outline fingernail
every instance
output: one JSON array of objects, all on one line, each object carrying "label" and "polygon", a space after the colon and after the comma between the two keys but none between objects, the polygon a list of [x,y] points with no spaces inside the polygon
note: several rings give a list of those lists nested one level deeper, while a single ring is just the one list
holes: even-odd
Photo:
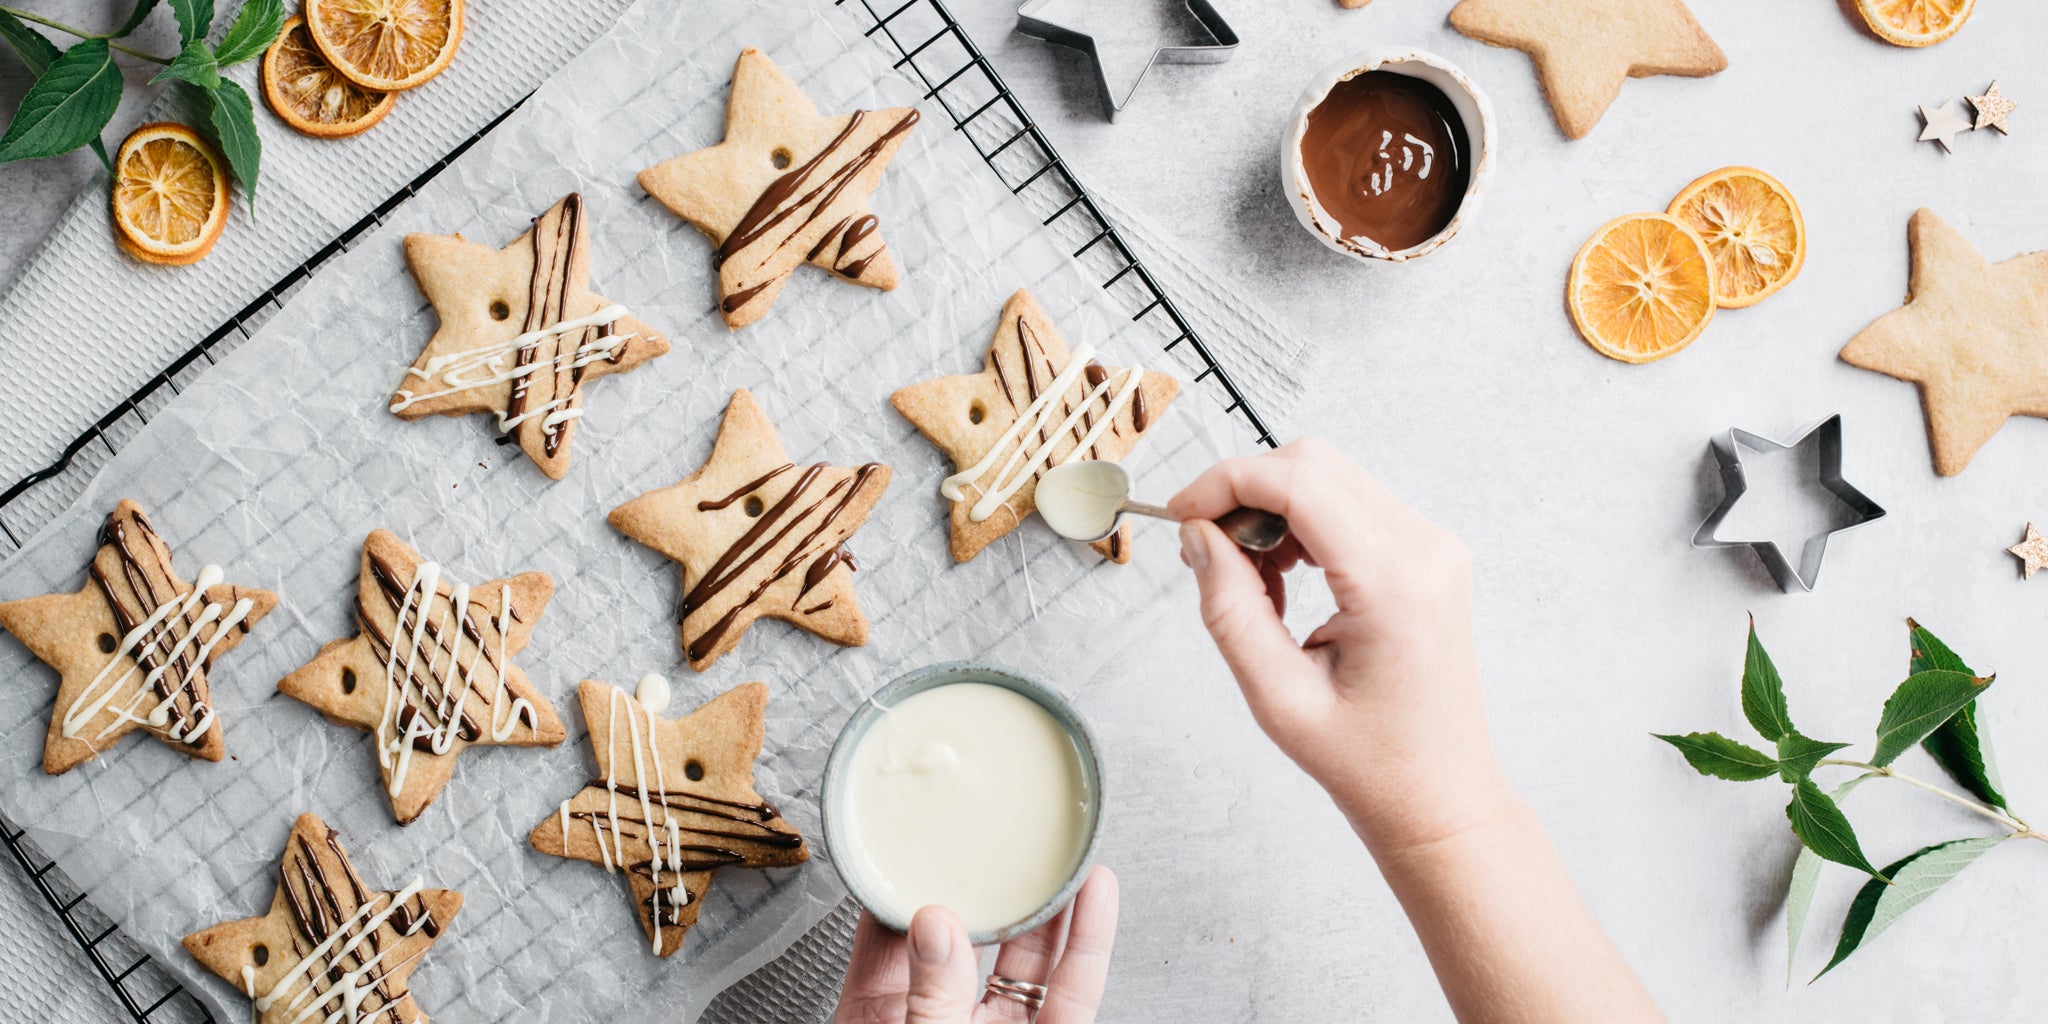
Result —
[{"label": "fingernail", "polygon": [[930,963],[944,963],[950,956],[952,934],[939,914],[919,911],[913,918],[908,938],[911,953],[920,960]]},{"label": "fingernail", "polygon": [[1186,521],[1181,524],[1180,531],[1183,558],[1195,572],[1200,573],[1207,569],[1209,562],[1208,540],[1196,521]]}]

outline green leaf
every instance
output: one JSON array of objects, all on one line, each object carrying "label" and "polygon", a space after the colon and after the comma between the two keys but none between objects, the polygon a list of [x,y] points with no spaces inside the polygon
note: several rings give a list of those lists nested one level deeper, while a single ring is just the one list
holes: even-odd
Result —
[{"label": "green leaf", "polygon": [[216,90],[211,91],[211,120],[218,146],[243,189],[252,211],[260,167],[261,145],[257,135],[252,103],[247,93],[233,81],[222,80]]},{"label": "green leaf", "polygon": [[142,23],[157,4],[159,0],[139,0],[126,21],[112,33],[111,38],[120,38],[129,35]]},{"label": "green leaf", "polygon": [[1733,781],[1751,781],[1767,778],[1778,771],[1778,766],[1769,756],[1746,745],[1713,732],[1696,732],[1682,735],[1653,734],[1678,749],[1693,768],[1702,774]]},{"label": "green leaf", "polygon": [[34,30],[6,11],[0,9],[0,39],[4,39],[19,56],[33,76],[40,76],[59,58],[61,51],[50,40]]},{"label": "green leaf", "polygon": [[188,45],[195,41],[203,40],[210,31],[214,15],[213,0],[169,0],[179,25],[181,44]]},{"label": "green leaf", "polygon": [[123,82],[105,40],[87,38],[74,45],[55,60],[28,91],[0,143],[0,163],[52,156],[66,152],[96,140],[111,118],[119,102]]},{"label": "green leaf", "polygon": [[1791,722],[1780,676],[1758,639],[1752,616],[1742,684],[1742,704],[1745,716],[1753,727],[1767,740],[1775,742],[1788,733],[1795,731]]},{"label": "green leaf", "polygon": [[223,67],[235,65],[260,56],[278,36],[286,19],[282,0],[247,0],[223,38],[217,50],[219,65]]},{"label": "green leaf", "polygon": [[1810,778],[1802,778],[1795,785],[1793,797],[1786,812],[1794,832],[1805,846],[1825,859],[1864,871],[1882,881],[1882,877],[1864,855],[1849,822],[1836,805]]},{"label": "green leaf", "polygon": [[152,79],[152,84],[168,80],[183,81],[202,89],[210,90],[218,87],[221,81],[214,53],[203,41],[194,41],[186,46],[175,59]]},{"label": "green leaf", "polygon": [[[1823,859],[1809,848],[1802,845],[1791,875],[1787,895],[1787,929],[1788,985],[1794,967],[1807,916],[1817,885]],[[1866,780],[1877,777],[1876,773],[1868,773],[1856,777],[1836,788],[1829,797],[1838,803]]]},{"label": "green leaf", "polygon": [[1934,669],[1913,674],[1901,683],[1884,705],[1877,731],[1877,743],[1871,762],[1883,767],[1921,741],[1972,701],[1992,683],[1995,677],[1977,677],[1967,672],[1944,669]]},{"label": "green leaf", "polygon": [[1887,867],[1893,885],[1874,881],[1864,884],[1852,903],[1833,957],[1814,980],[1823,976],[1882,931],[2008,837],[2002,836],[1951,841],[1923,848]]},{"label": "green leaf", "polygon": [[1822,759],[1849,745],[1845,743],[1833,743],[1814,740],[1792,731],[1779,739],[1777,746],[1778,757],[1777,771],[1784,781],[1794,783],[1810,775]]},{"label": "green leaf", "polygon": [[[1959,785],[1983,802],[2002,809],[2008,808],[1987,738],[1979,732],[1975,718],[1976,705],[1973,701],[1932,732],[1921,744]],[[1909,672],[1914,674],[1935,669],[1946,669],[1976,674],[1940,640],[1919,624],[1908,619],[1912,652]]]}]

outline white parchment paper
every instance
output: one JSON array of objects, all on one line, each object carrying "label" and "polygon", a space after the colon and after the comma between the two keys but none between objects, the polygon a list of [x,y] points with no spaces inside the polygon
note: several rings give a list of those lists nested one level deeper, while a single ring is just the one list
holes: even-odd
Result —
[{"label": "white parchment paper", "polygon": [[[1104,359],[1191,377],[1190,368],[1116,310],[986,168],[935,106],[894,161],[873,202],[905,278],[891,294],[851,287],[803,267],[766,320],[733,334],[715,316],[710,242],[638,191],[636,170],[722,138],[727,75],[742,46],[761,46],[827,111],[916,103],[921,93],[829,3],[643,2],[491,135],[298,296],[252,339],[160,411],[66,512],[0,570],[0,598],[80,587],[100,519],[123,496],[144,504],[188,579],[213,561],[235,582],[277,590],[282,604],[212,675],[231,760],[203,764],[138,735],[64,777],[44,777],[39,758],[56,679],[13,640],[0,642],[0,778],[7,812],[124,928],[230,1020],[247,1013],[243,997],[182,954],[180,935],[268,908],[283,840],[296,813],[313,810],[339,829],[368,881],[395,889],[414,876],[465,893],[464,909],[413,978],[419,1004],[461,1020],[667,1021],[694,1016],[715,993],[781,951],[844,895],[818,841],[816,795],[826,751],[850,709],[868,691],[918,664],[967,657],[1001,660],[1057,684],[1090,676],[1183,580],[1169,531],[1141,527],[1131,565],[1111,566],[1031,523],[969,565],[951,564],[938,482],[951,467],[886,405],[889,392],[910,381],[978,369],[1003,299],[1019,286],[1033,289],[1071,340],[1095,343]],[[556,749],[472,748],[441,796],[412,827],[394,825],[368,738],[274,692],[275,680],[354,628],[349,609],[362,537],[388,527],[469,583],[536,568],[554,575],[558,593],[519,662],[562,711],[571,738]],[[623,878],[532,851],[524,836],[594,770],[573,688],[582,677],[627,684],[652,669],[672,678],[676,714],[745,679],[773,688],[757,786],[813,839],[813,862],[797,870],[721,872],[684,950],[666,961],[649,955]],[[669,355],[592,388],[567,479],[552,483],[494,435],[488,416],[403,423],[383,409],[390,391],[437,323],[402,265],[401,235],[426,230],[502,245],[571,189],[588,202],[593,288],[670,334]],[[874,627],[867,647],[843,651],[780,623],[764,622],[707,674],[683,667],[672,619],[680,588],[678,568],[609,529],[605,512],[700,465],[731,389],[746,386],[762,399],[796,461],[887,462],[897,470],[891,490],[849,547],[859,557],[858,591]],[[1195,387],[1128,460],[1143,493],[1159,497],[1247,440]]]}]

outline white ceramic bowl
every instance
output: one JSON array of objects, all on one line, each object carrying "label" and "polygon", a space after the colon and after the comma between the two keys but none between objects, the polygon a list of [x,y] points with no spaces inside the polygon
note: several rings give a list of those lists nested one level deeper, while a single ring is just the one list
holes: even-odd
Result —
[{"label": "white ceramic bowl", "polygon": [[[1490,174],[1494,144],[1491,104],[1479,87],[1458,68],[1435,54],[1417,49],[1380,49],[1366,50],[1320,72],[1301,96],[1284,137],[1281,154],[1283,188],[1302,226],[1326,246],[1364,262],[1405,262],[1431,253],[1455,236],[1477,210]],[[1471,169],[1460,210],[1443,229],[1419,244],[1393,251],[1364,239],[1344,237],[1338,221],[1315,199],[1299,151],[1310,113],[1340,83],[1376,69],[1412,76],[1436,86],[1449,98],[1464,125]]]}]

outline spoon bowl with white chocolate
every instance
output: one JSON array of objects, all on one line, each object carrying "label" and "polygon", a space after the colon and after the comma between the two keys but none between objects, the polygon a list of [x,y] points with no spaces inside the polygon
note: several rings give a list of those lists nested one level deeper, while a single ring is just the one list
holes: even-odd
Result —
[{"label": "spoon bowl with white chocolate", "polygon": [[[1092,543],[1110,535],[1117,527],[1121,514],[1132,513],[1173,521],[1175,517],[1161,506],[1130,499],[1130,474],[1118,463],[1100,460],[1076,460],[1045,471],[1036,483],[1034,502],[1041,517],[1054,532],[1070,540]],[[1267,511],[1241,507],[1215,519],[1217,526],[1237,545],[1255,553],[1274,550],[1288,534],[1285,518]]]}]

